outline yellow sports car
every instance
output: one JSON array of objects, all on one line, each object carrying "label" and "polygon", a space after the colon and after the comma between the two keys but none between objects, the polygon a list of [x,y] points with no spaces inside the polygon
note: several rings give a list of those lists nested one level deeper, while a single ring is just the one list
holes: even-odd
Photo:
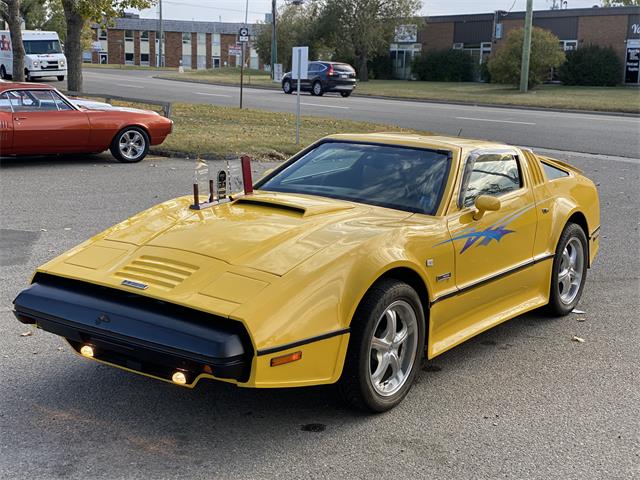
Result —
[{"label": "yellow sports car", "polygon": [[224,199],[224,188],[202,205],[203,196],[177,198],[157,205],[109,229],[37,269],[31,284],[14,301],[17,319],[66,338],[74,350],[85,357],[191,388],[203,377],[234,383],[242,387],[291,387],[337,383],[348,404],[379,413],[398,404],[407,393],[424,357],[432,358],[491,327],[543,305],[555,315],[566,315],[576,306],[583,290],[587,271],[599,248],[599,201],[595,185],[578,170],[562,162],[507,145],[457,138],[396,134],[333,135],[316,142],[267,175],[246,192]]}]

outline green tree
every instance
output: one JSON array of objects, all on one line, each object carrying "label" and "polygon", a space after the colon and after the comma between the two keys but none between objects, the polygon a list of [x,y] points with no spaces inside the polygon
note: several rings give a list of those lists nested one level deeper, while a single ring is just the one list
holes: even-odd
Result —
[{"label": "green tree", "polygon": [[602,6],[605,7],[628,6],[640,6],[640,0],[603,0],[602,2]]},{"label": "green tree", "polygon": [[[552,68],[556,68],[565,61],[565,55],[559,43],[559,39],[549,31],[534,26],[532,33],[531,52],[528,85],[532,87],[544,81],[548,76]],[[522,57],[522,48],[524,37],[524,29],[520,28],[511,31],[507,36],[505,43],[497,52],[491,55],[488,66],[492,82],[519,85]]]},{"label": "green tree", "polygon": [[155,0],[62,0],[62,4],[66,22],[66,31],[65,54],[67,58],[68,70],[68,89],[72,91],[82,91],[82,68],[83,34],[90,22],[105,24],[122,15],[127,8],[145,9],[155,4]]},{"label": "green tree", "polygon": [[12,48],[13,56],[13,62],[12,66],[13,74],[13,79],[17,81],[25,81],[24,61],[25,53],[22,41],[22,32],[20,8],[20,0],[0,0],[0,15],[5,22],[9,25]]},{"label": "green tree", "polygon": [[388,50],[389,44],[392,40],[397,26],[407,23],[409,18],[413,24],[418,22],[413,18],[422,6],[422,1],[418,0],[324,0],[323,18],[320,27],[320,31],[326,43],[335,47],[337,52],[346,58],[351,51],[356,61],[356,67],[360,81],[368,81],[368,61],[370,57]]}]

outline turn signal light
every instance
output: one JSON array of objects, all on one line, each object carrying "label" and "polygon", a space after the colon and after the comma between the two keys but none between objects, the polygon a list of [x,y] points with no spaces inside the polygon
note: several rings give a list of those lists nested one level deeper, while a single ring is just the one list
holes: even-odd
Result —
[{"label": "turn signal light", "polygon": [[302,357],[302,351],[296,351],[298,352],[291,353],[283,356],[275,357],[270,360],[270,366],[273,367],[300,360]]},{"label": "turn signal light", "polygon": [[173,373],[172,377],[172,381],[177,384],[181,385],[185,385],[187,382],[187,378],[185,374],[181,371],[177,371]]},{"label": "turn signal light", "polygon": [[83,345],[80,350],[81,355],[91,358],[94,357],[94,350],[92,346],[88,345]]}]

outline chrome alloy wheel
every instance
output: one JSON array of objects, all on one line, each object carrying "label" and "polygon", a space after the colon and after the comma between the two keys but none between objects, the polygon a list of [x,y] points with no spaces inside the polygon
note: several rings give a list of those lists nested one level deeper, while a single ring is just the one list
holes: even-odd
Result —
[{"label": "chrome alloy wheel", "polygon": [[374,389],[379,395],[387,397],[393,395],[403,387],[413,367],[418,346],[418,328],[416,312],[410,304],[403,300],[397,300],[387,307],[379,318],[373,331],[369,351],[369,380]]},{"label": "chrome alloy wheel", "polygon": [[316,82],[313,86],[313,91],[314,95],[319,96],[321,95],[322,91],[322,86],[320,82]]},{"label": "chrome alloy wheel", "polygon": [[128,160],[133,161],[140,157],[144,152],[146,147],[144,138],[140,132],[133,130],[127,130],[120,137],[118,145],[121,155]]},{"label": "chrome alloy wheel", "polygon": [[583,276],[584,264],[584,253],[583,246],[578,238],[573,237],[567,243],[562,253],[560,264],[558,271],[558,287],[560,299],[564,304],[568,305],[573,302],[580,289]]}]

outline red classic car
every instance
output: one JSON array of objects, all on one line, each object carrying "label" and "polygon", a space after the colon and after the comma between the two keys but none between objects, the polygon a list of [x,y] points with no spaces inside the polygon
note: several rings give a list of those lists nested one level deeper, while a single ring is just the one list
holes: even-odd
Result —
[{"label": "red classic car", "polygon": [[2,82],[0,86],[0,156],[19,155],[39,155],[73,153],[99,153],[108,149],[118,161],[129,163],[139,162],[147,155],[150,145],[161,144],[172,130],[173,121],[152,111],[114,107],[103,103],[68,98],[49,85],[28,83],[14,83]]}]

